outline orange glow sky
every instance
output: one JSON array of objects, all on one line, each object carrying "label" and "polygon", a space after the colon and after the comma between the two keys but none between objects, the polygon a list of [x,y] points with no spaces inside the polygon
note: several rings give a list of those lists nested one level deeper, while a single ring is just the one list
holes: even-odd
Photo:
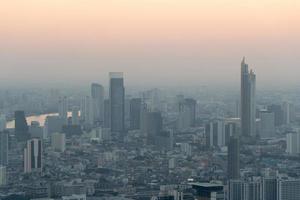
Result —
[{"label": "orange glow sky", "polygon": [[[258,83],[269,84],[278,83],[278,79],[282,80],[282,84],[289,84],[294,85],[299,83],[300,51],[300,0],[264,0],[256,1],[226,0],[74,0],[2,0],[0,4],[0,84],[4,85],[16,81],[23,83],[40,83],[51,84],[52,80],[68,84],[79,83],[87,83],[94,81],[107,83],[108,71],[124,71],[127,84],[132,85],[139,83],[155,85],[170,84],[174,85],[183,84],[187,85],[228,83],[233,84],[239,81],[239,66],[241,57],[245,55],[249,64],[258,74]],[[21,70],[25,72],[21,74],[15,73]]]}]

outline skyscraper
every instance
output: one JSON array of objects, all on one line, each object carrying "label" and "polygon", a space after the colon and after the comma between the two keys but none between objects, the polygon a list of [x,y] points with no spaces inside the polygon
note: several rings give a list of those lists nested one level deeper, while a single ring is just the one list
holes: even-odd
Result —
[{"label": "skyscraper", "polygon": [[79,123],[79,108],[77,106],[73,106],[72,111],[72,125],[78,125]]},{"label": "skyscraper", "polygon": [[4,131],[0,132],[0,165],[3,166],[7,166],[8,162],[8,132]]},{"label": "skyscraper", "polygon": [[162,117],[160,112],[147,112],[145,118],[145,130],[147,138],[147,143],[150,144],[155,144],[156,136],[157,138],[158,134],[162,131]]},{"label": "skyscraper", "polygon": [[41,172],[42,168],[42,141],[39,139],[34,138],[27,141],[27,144],[24,150],[24,171],[25,173],[29,173],[35,171]]},{"label": "skyscraper", "polygon": [[259,112],[260,118],[260,132],[259,134],[261,138],[270,138],[275,136],[275,116],[273,112],[267,111],[265,110],[263,110]]},{"label": "skyscraper", "polygon": [[60,133],[56,132],[57,133],[53,133],[51,139],[51,143],[52,147],[55,151],[64,152],[65,150],[65,135],[64,133]]},{"label": "skyscraper", "polygon": [[238,136],[231,136],[229,141],[228,148],[228,179],[239,179],[240,177],[240,165],[239,140]]},{"label": "skyscraper", "polygon": [[59,117],[63,120],[64,124],[67,124],[68,114],[68,99],[65,95],[64,97],[60,97],[59,102]]},{"label": "skyscraper", "polygon": [[134,130],[139,129],[140,129],[141,110],[142,106],[141,98],[134,98],[130,100],[130,129]]},{"label": "skyscraper", "polygon": [[245,63],[245,58],[243,58],[241,65],[241,131],[242,135],[247,136],[255,136],[256,134],[256,102],[255,98],[256,88],[256,76],[252,70],[251,69],[249,73],[248,64]]},{"label": "skyscraper", "polygon": [[179,103],[179,114],[178,123],[177,125],[179,130],[185,129],[188,128],[195,126],[196,116],[196,102],[194,99],[188,98]]},{"label": "skyscraper", "polygon": [[124,119],[125,103],[124,105],[125,99],[125,91],[124,86],[123,73],[121,72],[111,72],[109,73],[110,77],[110,88],[109,92],[110,102],[110,114],[111,122],[110,120],[111,130],[113,132],[122,132],[124,129]]},{"label": "skyscraper", "polygon": [[104,113],[104,87],[101,85],[96,83],[92,83],[91,88],[91,94],[93,111],[93,115],[94,123],[97,124],[101,124],[103,123]]},{"label": "skyscraper", "polygon": [[29,138],[29,134],[28,132],[29,128],[26,120],[24,111],[15,111],[15,134],[19,141],[20,140],[25,140]]}]

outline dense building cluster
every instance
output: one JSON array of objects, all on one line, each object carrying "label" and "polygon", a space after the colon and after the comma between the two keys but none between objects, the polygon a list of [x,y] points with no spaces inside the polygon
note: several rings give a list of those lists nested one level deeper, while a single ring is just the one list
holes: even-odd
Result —
[{"label": "dense building cluster", "polygon": [[110,72],[108,87],[93,82],[89,90],[70,90],[62,91],[58,89],[23,91],[22,93],[0,92],[0,193],[0,199],[37,199],[90,200],[98,199],[175,200],[209,199],[214,200],[300,200],[300,130],[300,98],[295,91],[256,91],[256,76],[253,70],[249,70],[244,58],[241,64],[241,91],[226,89],[215,90],[205,87],[181,89],[162,89],[139,90],[125,87],[124,77],[122,72]]}]

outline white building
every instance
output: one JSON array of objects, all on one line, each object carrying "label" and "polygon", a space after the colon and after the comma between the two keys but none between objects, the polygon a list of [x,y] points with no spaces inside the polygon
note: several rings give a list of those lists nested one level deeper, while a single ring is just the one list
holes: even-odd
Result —
[{"label": "white building", "polygon": [[24,150],[24,171],[25,173],[29,173],[33,171],[42,171],[42,141],[39,139],[35,138],[27,141],[27,144]]}]

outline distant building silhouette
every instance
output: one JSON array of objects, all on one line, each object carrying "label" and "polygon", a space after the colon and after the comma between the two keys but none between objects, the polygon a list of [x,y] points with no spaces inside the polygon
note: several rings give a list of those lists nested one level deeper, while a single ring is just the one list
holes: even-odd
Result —
[{"label": "distant building silhouette", "polygon": [[0,167],[1,165],[3,166],[7,166],[8,164],[8,133],[7,131],[3,131],[1,132],[0,133]]},{"label": "distant building silhouette", "polygon": [[179,103],[179,116],[177,124],[179,130],[185,129],[188,128],[193,127],[195,126],[196,116],[196,100],[189,98],[187,98],[180,102]]},{"label": "distant building silhouette", "polygon": [[141,119],[141,113],[142,103],[141,98],[135,98],[130,100],[130,129],[133,130],[140,129]]},{"label": "distant building silhouette", "polygon": [[103,123],[104,113],[104,87],[101,85],[96,83],[92,83],[91,88],[91,93],[93,112],[93,119],[95,124],[99,124],[99,125]]},{"label": "distant building silhouette", "polygon": [[29,137],[29,132],[28,134],[29,128],[30,127],[28,127],[24,111],[15,111],[15,134],[18,140],[19,140],[23,141],[28,139]]},{"label": "distant building silhouette", "polygon": [[150,144],[155,144],[156,137],[157,137],[160,132],[161,132],[163,127],[162,126],[162,117],[160,112],[147,112],[145,118],[145,130],[147,138],[147,143]]},{"label": "distant building silhouette", "polygon": [[110,121],[111,131],[114,132],[120,132],[124,131],[124,125],[125,97],[125,91],[124,86],[123,73],[121,72],[110,72],[110,88],[109,92],[110,102],[110,116],[111,120]]},{"label": "distant building silhouette", "polygon": [[249,73],[248,64],[245,63],[245,58],[243,58],[241,65],[241,131],[242,135],[247,136],[255,136],[256,134],[256,102],[255,98],[256,88],[256,76],[252,70],[251,69]]}]

